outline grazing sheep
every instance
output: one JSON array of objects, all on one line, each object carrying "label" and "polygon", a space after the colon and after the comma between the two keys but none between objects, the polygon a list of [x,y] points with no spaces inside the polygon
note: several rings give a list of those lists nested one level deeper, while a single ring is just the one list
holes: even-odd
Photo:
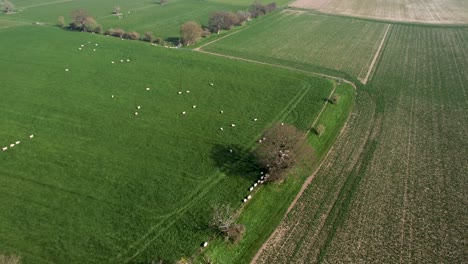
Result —
[{"label": "grazing sheep", "polygon": [[186,93],[190,93],[189,89],[188,91],[187,89]]},{"label": "grazing sheep", "polygon": [[17,145],[21,143],[20,141],[16,141],[15,144]]},{"label": "grazing sheep", "polygon": [[262,175],[265,173],[262,171],[259,173]]},{"label": "grazing sheep", "polygon": [[151,88],[146,88],[147,91],[151,90],[149,89]]},{"label": "grazing sheep", "polygon": [[111,95],[111,98],[114,98],[114,95]]},{"label": "grazing sheep", "polygon": [[256,187],[257,187],[258,184],[256,183],[255,182],[253,186]]},{"label": "grazing sheep", "polygon": [[260,184],[263,184],[265,182],[262,180],[261,179]]},{"label": "grazing sheep", "polygon": [[258,120],[259,119],[255,118],[253,120],[254,122]]},{"label": "grazing sheep", "polygon": [[64,70],[67,72],[70,70],[68,68]]},{"label": "grazing sheep", "polygon": [[210,83],[210,86],[214,86],[214,84],[212,83]]},{"label": "grazing sheep", "polygon": [[262,142],[261,138],[259,141],[258,139],[258,143],[262,143]]},{"label": "grazing sheep", "polygon": [[134,115],[137,116],[138,114],[138,112],[135,112]]},{"label": "grazing sheep", "polygon": [[228,150],[231,152],[229,153],[233,153],[233,150],[232,149]]},{"label": "grazing sheep", "polygon": [[10,148],[14,147],[16,145],[14,144],[10,144]]},{"label": "grazing sheep", "polygon": [[113,61],[110,63],[114,64],[116,62]]},{"label": "grazing sheep", "polygon": [[137,109],[140,109],[141,107],[142,106],[137,106]]},{"label": "grazing sheep", "polygon": [[82,47],[84,47],[83,43],[81,46]]},{"label": "grazing sheep", "polygon": [[29,137],[31,139],[35,136],[31,134]]},{"label": "grazing sheep", "polygon": [[249,191],[253,191],[254,187],[250,187],[249,190]]},{"label": "grazing sheep", "polygon": [[96,46],[98,46],[97,42],[95,45]]},{"label": "grazing sheep", "polygon": [[249,200],[253,197],[250,195],[249,195],[247,196],[247,200]]},{"label": "grazing sheep", "polygon": [[220,127],[220,130],[223,131],[224,130],[223,127]]},{"label": "grazing sheep", "polygon": [[231,127],[235,127],[235,124],[231,124]]},{"label": "grazing sheep", "polygon": [[124,60],[120,60],[120,62],[124,62]]},{"label": "grazing sheep", "polygon": [[185,115],[187,113],[184,111],[183,110],[182,115]]},{"label": "grazing sheep", "polygon": [[94,53],[96,50],[97,49],[93,49]]},{"label": "grazing sheep", "polygon": [[195,106],[194,104],[192,108],[196,108],[196,104]]},{"label": "grazing sheep", "polygon": [[284,123],[281,123],[282,126],[284,126]]},{"label": "grazing sheep", "polygon": [[178,93],[179,95],[183,93],[179,91]]},{"label": "grazing sheep", "polygon": [[4,147],[3,146],[2,151],[6,151],[8,148],[9,147]]},{"label": "grazing sheep", "polygon": [[243,203],[247,202],[247,199],[244,198],[242,201]]},{"label": "grazing sheep", "polygon": [[130,59],[127,59],[127,62],[130,62]]},{"label": "grazing sheep", "polygon": [[79,48],[79,50],[82,50],[82,48]]},{"label": "grazing sheep", "polygon": [[91,44],[90,40],[89,42],[88,40],[88,44]]},{"label": "grazing sheep", "polygon": [[220,113],[223,114],[223,110],[221,110]]}]

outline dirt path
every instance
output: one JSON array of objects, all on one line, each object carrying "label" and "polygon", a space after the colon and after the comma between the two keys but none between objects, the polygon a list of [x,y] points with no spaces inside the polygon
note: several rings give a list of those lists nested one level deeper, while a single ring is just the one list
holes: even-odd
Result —
[{"label": "dirt path", "polygon": [[221,40],[230,36],[236,34],[245,30],[251,27],[249,26],[248,26],[244,28],[235,32],[228,34],[222,37],[216,39],[210,42],[204,44],[194,49],[196,51],[201,51],[201,47],[202,48],[206,46]]},{"label": "dirt path", "polygon": [[381,42],[378,49],[375,54],[365,78],[363,81],[363,84],[366,84],[368,81],[371,73],[372,73],[375,66],[375,64],[381,52],[383,46],[387,37],[391,24],[388,24],[385,32]]}]

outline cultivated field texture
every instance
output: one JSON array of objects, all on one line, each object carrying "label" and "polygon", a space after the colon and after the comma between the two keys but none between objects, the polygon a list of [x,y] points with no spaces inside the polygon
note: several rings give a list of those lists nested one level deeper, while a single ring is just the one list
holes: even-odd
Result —
[{"label": "cultivated field texture", "polygon": [[355,109],[345,131],[317,176],[256,259],[256,263],[465,263],[468,259],[466,250],[468,223],[468,179],[466,175],[468,168],[467,154],[468,136],[468,32],[466,28],[401,26],[393,26],[380,61],[370,85],[359,92]]},{"label": "cultivated field texture", "polygon": [[[166,49],[135,41],[122,41],[116,38],[67,31],[47,26],[22,26],[1,29],[0,67],[2,72],[0,115],[0,147],[8,146],[8,150],[0,152],[1,175],[0,180],[0,249],[7,254],[19,255],[28,263],[144,263],[159,259],[172,261],[196,253],[201,242],[208,240],[213,234],[207,227],[212,203],[231,203],[237,208],[259,171],[226,170],[224,163],[239,157],[229,149],[249,149],[263,130],[273,122],[290,122],[306,130],[316,117],[334,86],[332,81],[272,67],[234,61],[180,49]],[[9,144],[21,141],[11,148]]]},{"label": "cultivated field texture", "polygon": [[465,24],[468,23],[468,2],[464,0],[298,0],[289,5],[294,7],[319,10],[320,12],[344,15],[396,21],[404,21],[426,23],[439,23],[444,24],[461,23]]},{"label": "cultivated field texture", "polygon": [[284,11],[268,17],[242,31],[205,46],[201,48],[206,51],[280,64],[290,65],[313,71],[321,71],[327,68],[346,72],[357,78],[363,80],[366,76],[373,59],[385,34],[387,25],[383,23],[373,22],[312,14],[308,12]]}]

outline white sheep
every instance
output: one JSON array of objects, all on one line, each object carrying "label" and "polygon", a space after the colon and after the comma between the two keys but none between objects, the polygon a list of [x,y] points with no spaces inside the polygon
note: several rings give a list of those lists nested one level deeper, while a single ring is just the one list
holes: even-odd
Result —
[{"label": "white sheep", "polygon": [[17,145],[21,143],[20,141],[16,141],[15,144]]},{"label": "white sheep", "polygon": [[84,47],[83,43],[81,46],[82,47]]},{"label": "white sheep", "polygon": [[111,98],[114,98],[114,95],[111,95]]},{"label": "white sheep", "polygon": [[263,184],[265,182],[262,180],[261,179],[260,184]]},{"label": "white sheep", "polygon": [[196,108],[196,105],[193,105],[192,108]]},{"label": "white sheep", "polygon": [[93,49],[94,53],[96,50],[97,49]]},{"label": "white sheep", "polygon": [[210,86],[214,86],[214,84],[212,83],[210,83]]},{"label": "white sheep", "polygon": [[134,115],[137,116],[138,114],[138,112],[135,112]]},{"label": "white sheep", "polygon": [[4,147],[3,146],[2,151],[6,151],[8,148],[9,147]]},{"label": "white sheep", "polygon": [[10,144],[10,148],[13,148],[15,145],[16,144]]},{"label": "white sheep", "polygon": [[28,137],[31,139],[35,136],[32,134]]},{"label": "white sheep", "polygon": [[284,126],[284,123],[281,123],[282,126]]},{"label": "white sheep", "polygon": [[235,127],[235,124],[231,124],[231,127]]},{"label": "white sheep", "polygon": [[151,89],[148,87],[145,89],[148,91]]},{"label": "white sheep", "polygon": [[82,50],[82,48],[79,48],[79,50]]},{"label": "white sheep", "polygon": [[206,248],[208,246],[208,242],[204,242],[202,245],[203,248]]},{"label": "white sheep", "polygon": [[70,70],[68,68],[64,70],[67,72]]},{"label": "white sheep", "polygon": [[254,187],[250,187],[249,190],[249,191],[253,191]]},{"label": "white sheep", "polygon": [[233,150],[232,149],[228,150],[231,152],[229,153],[233,153]]},{"label": "white sheep", "polygon": [[242,201],[243,201],[243,203],[247,202],[247,199],[244,198]]},{"label": "white sheep", "polygon": [[259,173],[262,175],[265,173],[262,171]]},{"label": "white sheep", "polygon": [[258,120],[259,119],[255,118],[253,120],[254,122]]},{"label": "white sheep", "polygon": [[223,127],[220,127],[220,130],[223,131],[224,130]]},{"label": "white sheep", "polygon": [[249,195],[247,196],[247,200],[249,200],[253,197],[250,195]]},{"label": "white sheep", "polygon": [[137,109],[140,109],[141,107],[142,106],[137,106]]},{"label": "white sheep", "polygon": [[222,115],[224,113],[222,109],[220,112]]},{"label": "white sheep", "polygon": [[124,62],[124,60],[120,60],[120,62]]},{"label": "white sheep", "polygon": [[257,141],[259,142],[257,143],[262,143],[262,139],[261,139]]},{"label": "white sheep", "polygon": [[186,93],[190,93],[189,89],[188,91],[187,89]]},{"label": "white sheep", "polygon": [[130,59],[127,59],[127,62],[130,62]]},{"label": "white sheep", "polygon": [[182,115],[185,115],[187,113],[184,111],[183,110]]},{"label": "white sheep", "polygon": [[98,46],[97,42],[95,45],[96,46]]},{"label": "white sheep", "polygon": [[110,62],[113,64],[116,62],[112,61]]},{"label": "white sheep", "polygon": [[256,187],[257,187],[258,184],[256,183],[255,182],[253,186]]},{"label": "white sheep", "polygon": [[183,93],[179,91],[178,93],[179,95]]}]

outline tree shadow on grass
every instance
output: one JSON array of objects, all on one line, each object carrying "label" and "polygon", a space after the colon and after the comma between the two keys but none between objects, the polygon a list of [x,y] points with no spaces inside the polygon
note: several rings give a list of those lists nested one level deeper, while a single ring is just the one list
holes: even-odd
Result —
[{"label": "tree shadow on grass", "polygon": [[260,165],[259,165],[255,156],[250,149],[246,149],[239,145],[230,145],[226,146],[218,144],[213,147],[211,154],[213,160],[218,168],[224,173],[229,176],[237,176],[248,177],[253,179],[257,176],[255,176],[261,169]]}]

